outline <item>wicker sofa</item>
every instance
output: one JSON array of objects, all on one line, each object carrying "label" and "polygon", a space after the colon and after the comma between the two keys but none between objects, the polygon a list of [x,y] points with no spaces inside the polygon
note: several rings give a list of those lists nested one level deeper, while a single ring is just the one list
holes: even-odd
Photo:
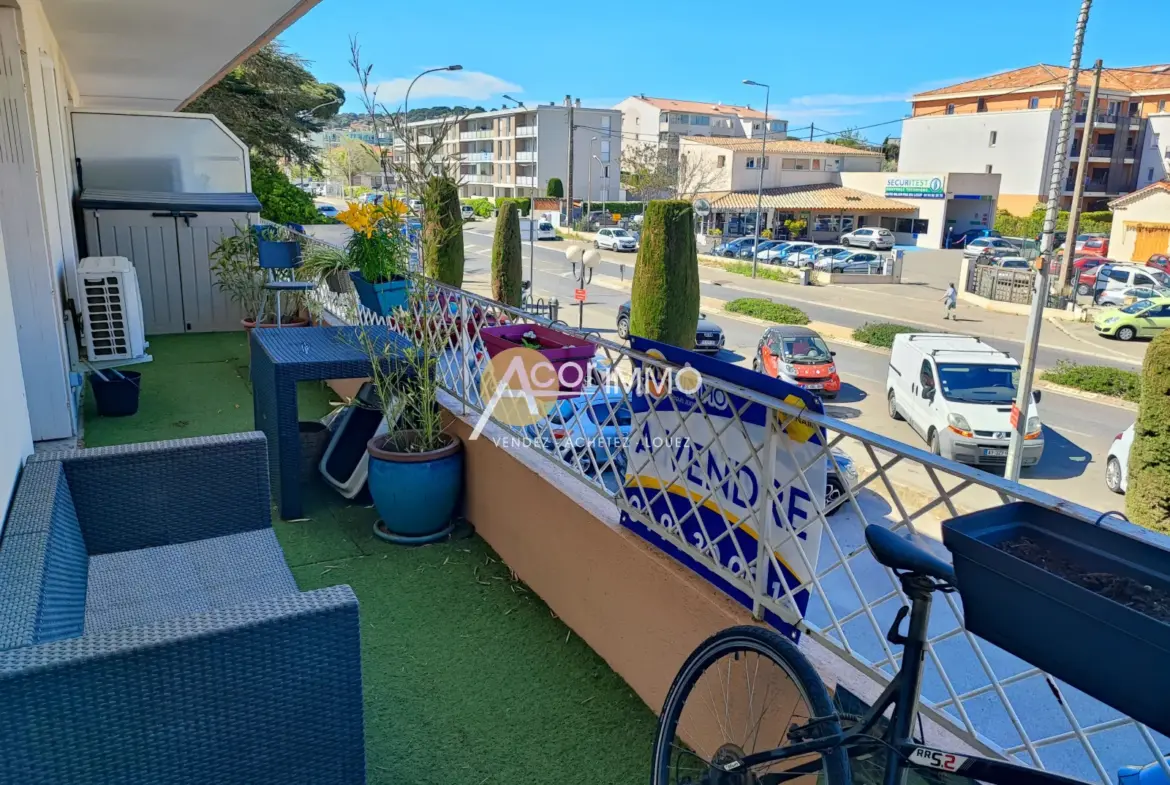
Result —
[{"label": "wicker sofa", "polygon": [[251,433],[34,455],[24,467],[0,543],[0,783],[51,784],[173,783],[351,785],[365,780],[357,598],[347,585],[300,593],[285,563],[271,525],[266,446],[263,434]]}]

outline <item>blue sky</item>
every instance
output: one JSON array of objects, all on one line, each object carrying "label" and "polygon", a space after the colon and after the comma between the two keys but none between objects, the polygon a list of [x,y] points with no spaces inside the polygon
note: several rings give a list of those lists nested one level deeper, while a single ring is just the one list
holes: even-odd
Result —
[{"label": "blue sky", "polygon": [[[586,11],[588,4],[516,2],[512,0],[392,3],[369,0],[323,0],[280,37],[286,46],[309,60],[317,78],[355,88],[347,38],[356,33],[386,105],[396,109],[409,81],[420,71],[437,65],[462,64],[463,72],[424,77],[411,92],[411,106],[459,104],[499,108],[503,92],[530,104],[580,97],[585,105],[610,106],[631,94],[763,106],[763,90],[740,84],[745,77],[771,85],[772,115],[789,120],[792,130],[815,124],[819,133],[894,121],[908,113],[908,95],[1036,62],[1068,65],[1079,0],[981,0],[964,2],[929,0],[837,0],[829,5],[768,2],[697,2],[693,0],[636,0],[603,6],[609,13]],[[1101,57],[1108,67],[1170,62],[1164,32],[1170,29],[1170,4],[1161,0],[1098,0],[1090,16],[1083,65]],[[895,121],[861,131],[874,142],[900,132]],[[361,111],[352,99],[345,110]]]}]

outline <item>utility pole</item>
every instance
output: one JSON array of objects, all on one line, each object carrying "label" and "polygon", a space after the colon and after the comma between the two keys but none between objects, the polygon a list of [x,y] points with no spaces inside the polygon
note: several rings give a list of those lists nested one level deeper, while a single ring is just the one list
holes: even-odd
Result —
[{"label": "utility pole", "polygon": [[[1075,252],[1075,238],[1078,233],[1078,224],[1085,179],[1090,143],[1094,128],[1098,93],[1102,70],[1102,60],[1098,59],[1094,66],[1094,79],[1090,90],[1086,112],[1086,120],[1078,162],[1078,166],[1066,235],[1065,249],[1060,270],[1059,284],[1062,290],[1068,282],[1069,268],[1072,263]],[[1073,284],[1073,295],[1075,300],[1076,285]]]},{"label": "utility pole", "polygon": [[1036,276],[1036,289],[1029,315],[1021,373],[1012,414],[1015,421],[1008,452],[1005,475],[1008,480],[1018,482],[1024,444],[1028,431],[1028,424],[1040,331],[1049,291],[1049,272],[1068,146],[1072,134],[1074,115],[1074,101],[1079,74],[1082,49],[1092,0],[1083,0],[1076,25],[1071,59],[1064,91],[1060,131],[1052,162],[1048,201],[1042,232],[1039,262],[1040,266]]},{"label": "utility pole", "polygon": [[752,278],[757,278],[758,260],[757,256],[762,230],[762,195],[766,160],[766,146],[768,127],[768,114],[770,94],[770,86],[746,78],[742,83],[751,86],[763,87],[766,91],[764,117],[761,125],[762,129],[761,156],[756,163],[759,170],[759,179],[757,199],[756,219],[752,252]]},{"label": "utility pole", "polygon": [[815,124],[811,123],[810,122],[809,138],[810,143],[814,140]]},{"label": "utility pole", "polygon": [[568,139],[567,144],[567,168],[565,185],[566,189],[566,226],[571,228],[572,222],[573,200],[574,142],[574,109],[571,95],[566,95],[565,100],[567,112]]}]

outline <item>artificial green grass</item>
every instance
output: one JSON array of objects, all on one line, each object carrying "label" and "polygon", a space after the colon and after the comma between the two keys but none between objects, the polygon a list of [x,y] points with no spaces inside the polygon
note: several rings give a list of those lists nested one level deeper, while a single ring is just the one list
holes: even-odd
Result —
[{"label": "artificial green grass", "polygon": [[[420,548],[393,547],[372,536],[374,510],[346,502],[318,480],[305,490],[307,522],[287,523],[274,518],[274,527],[299,586],[305,590],[345,583],[355,589],[360,605],[368,780],[372,785],[408,783],[443,785],[604,785],[647,781],[655,718],[637,696],[521,582],[480,537]],[[243,333],[155,337],[150,343],[155,362],[141,366],[143,381],[139,414],[129,418],[103,419],[86,406],[85,444],[95,446],[252,430],[252,413]],[[321,417],[329,408],[330,393],[316,384],[301,389],[300,417]]]}]

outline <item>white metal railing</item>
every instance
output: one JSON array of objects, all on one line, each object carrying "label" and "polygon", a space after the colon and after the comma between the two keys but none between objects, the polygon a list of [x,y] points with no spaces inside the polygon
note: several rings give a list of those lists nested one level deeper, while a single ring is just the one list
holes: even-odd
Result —
[{"label": "white metal railing", "polygon": [[484,151],[480,152],[474,152],[462,153],[460,156],[461,160],[468,162],[489,162],[493,160],[493,153],[490,151]]},{"label": "white metal railing", "polygon": [[464,174],[460,176],[466,183],[493,183],[493,175],[477,174]]},{"label": "white metal railing", "polygon": [[[940,558],[951,559],[938,540],[941,519],[1022,499],[1093,524],[1099,513],[796,405],[709,375],[696,396],[667,394],[645,420],[674,435],[670,445],[647,446],[637,433],[622,434],[621,449],[599,448],[588,438],[576,439],[584,419],[550,421],[519,427],[491,419],[508,437],[562,465],[620,509],[622,521],[658,547],[689,560],[730,595],[774,623],[787,622],[884,686],[901,660],[884,636],[898,609],[907,602],[893,573],[873,560],[862,533],[868,523],[914,534]],[[933,605],[922,690],[922,713],[978,750],[1112,785],[1119,766],[1159,760],[1170,741],[964,630],[957,595],[945,594]],[[478,336],[482,327],[506,322],[539,323],[538,318],[483,297],[420,279],[453,337],[438,366],[445,388],[465,414],[482,415],[486,404],[478,386],[488,360]],[[679,369],[593,334],[576,333],[596,345],[595,364],[628,383],[636,366]],[[341,293],[318,287],[317,303],[336,319],[351,324],[395,324],[359,306],[346,277]],[[621,383],[603,399],[610,412],[634,410],[635,394]],[[709,479],[705,492],[667,500],[666,488],[691,487],[703,476]],[[764,488],[754,478],[776,476],[775,465],[787,466],[790,479],[784,487]],[[766,501],[735,517],[727,512],[756,493]],[[1158,537],[1113,519],[1103,523],[1145,537]],[[808,442],[776,437],[792,428],[805,433]],[[790,570],[797,580],[766,582]],[[793,608],[808,603],[802,619]]]},{"label": "white metal railing", "polygon": [[535,137],[538,133],[538,125],[517,125],[515,131],[515,137]]},{"label": "white metal railing", "polygon": [[516,154],[516,161],[521,162],[537,162],[537,153],[534,151],[518,151]]},{"label": "white metal railing", "polygon": [[537,183],[537,177],[517,176],[515,181],[518,186],[535,187]]},{"label": "white metal railing", "polygon": [[488,130],[466,131],[460,133],[459,138],[461,141],[481,139],[488,139],[493,138],[495,132],[489,129]]}]

